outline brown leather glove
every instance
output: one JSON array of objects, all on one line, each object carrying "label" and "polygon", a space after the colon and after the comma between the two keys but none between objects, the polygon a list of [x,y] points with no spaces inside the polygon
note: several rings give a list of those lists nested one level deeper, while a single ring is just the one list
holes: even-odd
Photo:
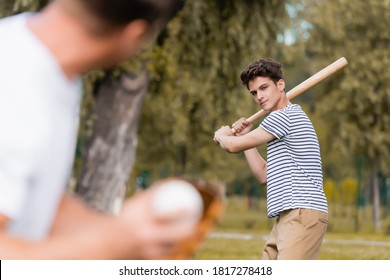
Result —
[{"label": "brown leather glove", "polygon": [[222,183],[214,182],[208,182],[196,179],[180,178],[194,185],[201,195],[203,201],[204,209],[202,217],[196,227],[192,236],[177,244],[173,254],[163,259],[175,260],[184,259],[190,259],[199,248],[204,240],[212,230],[215,224],[222,215],[224,207],[224,186]]}]

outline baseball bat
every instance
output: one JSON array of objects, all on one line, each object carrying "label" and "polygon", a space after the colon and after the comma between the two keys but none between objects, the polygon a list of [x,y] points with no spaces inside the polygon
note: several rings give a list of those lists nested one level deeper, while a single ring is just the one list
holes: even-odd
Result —
[{"label": "baseball bat", "polygon": [[[289,100],[290,100],[301,94],[308,89],[312,87],[333,74],[348,65],[348,60],[344,57],[342,57],[337,60],[316,73],[286,93]],[[252,123],[268,113],[262,109],[257,112],[251,116],[246,119]],[[236,132],[234,128],[230,128],[233,134]],[[215,139],[213,140],[218,143]]]},{"label": "baseball bat", "polygon": [[[316,73],[295,87],[286,93],[289,100],[290,100],[301,94],[308,89],[312,87],[333,74],[348,65],[348,60],[344,57],[342,57],[337,60],[331,64]],[[253,122],[259,119],[263,116],[269,113],[261,109],[261,110],[257,112],[248,118],[246,119],[250,122]],[[234,130],[232,127],[232,132]]]}]

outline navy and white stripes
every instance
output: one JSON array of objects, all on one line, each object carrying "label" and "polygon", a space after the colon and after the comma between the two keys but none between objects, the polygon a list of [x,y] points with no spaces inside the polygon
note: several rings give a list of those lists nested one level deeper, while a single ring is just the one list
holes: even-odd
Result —
[{"label": "navy and white stripes", "polygon": [[311,121],[303,111],[299,105],[289,104],[285,108],[270,113],[262,122],[260,126],[277,138],[267,143],[267,199],[268,217],[277,217],[281,211],[299,208],[305,208],[314,209],[327,212],[327,201],[323,190],[322,167],[318,140]]}]

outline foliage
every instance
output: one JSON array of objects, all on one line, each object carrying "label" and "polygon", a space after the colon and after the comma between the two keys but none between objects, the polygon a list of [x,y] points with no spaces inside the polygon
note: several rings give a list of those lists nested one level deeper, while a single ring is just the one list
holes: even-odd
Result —
[{"label": "foliage", "polygon": [[50,0],[4,0],[0,1],[0,17],[3,17],[21,12],[28,11],[36,11],[40,9],[46,5]]},{"label": "foliage", "polygon": [[324,180],[324,191],[329,205],[335,204],[339,199],[339,194],[337,190],[336,184],[335,184],[334,180],[330,179],[326,179],[328,180]]},{"label": "foliage", "polygon": [[[212,142],[214,132],[219,126],[231,123],[241,116],[247,116],[258,110],[246,93],[246,89],[240,84],[239,77],[242,68],[255,59],[261,57],[274,57],[278,54],[277,35],[282,33],[285,20],[284,0],[260,1],[217,1],[195,1],[187,0],[181,12],[169,25],[152,52],[147,52],[142,59],[148,59],[153,81],[143,112],[143,119],[140,129],[140,143],[138,153],[138,162],[135,174],[143,170],[151,170],[151,174],[158,177],[175,174],[180,175],[184,174],[212,178],[218,177],[228,181],[239,178],[248,178],[249,172],[245,161],[242,155],[228,155]],[[84,77],[84,97],[81,118],[78,152],[79,157],[83,152],[84,143],[88,136],[94,119],[92,113],[94,102],[93,94],[100,81],[107,73],[95,70]],[[24,11],[35,11],[40,9],[49,1],[45,0],[20,0],[14,1],[6,0],[1,2],[0,13],[4,16]],[[126,63],[115,71],[134,71],[131,63]],[[76,160],[76,169],[80,162]]]},{"label": "foliage", "polygon": [[346,177],[340,182],[339,187],[333,179],[326,179],[324,182],[324,191],[326,195],[330,207],[333,207],[335,205],[343,205],[348,206],[346,205],[352,206],[356,205],[358,197],[358,181],[354,178],[350,177]]},{"label": "foliage", "polygon": [[309,38],[305,42],[306,53],[312,59],[311,67],[331,61],[344,55],[349,61],[349,66],[329,82],[323,88],[319,104],[317,109],[327,121],[332,131],[328,137],[334,153],[340,152],[344,155],[365,156],[369,162],[376,161],[380,166],[380,170],[387,172],[390,168],[388,159],[390,155],[390,138],[388,134],[390,126],[390,118],[388,111],[390,104],[390,74],[388,70],[390,66],[390,58],[388,46],[390,41],[389,19],[390,0],[356,1],[352,5],[348,0],[316,1],[296,0],[303,7],[300,18],[311,25],[307,30],[310,34]]},{"label": "foliage", "polygon": [[346,177],[341,183],[341,191],[343,199],[343,201],[342,201],[344,205],[356,205],[357,201],[358,189],[358,183],[356,179],[350,177]]},{"label": "foliage", "polygon": [[239,79],[240,72],[244,67],[255,59],[263,57],[274,57],[278,54],[277,34],[282,32],[285,14],[284,1],[212,1],[202,0],[196,1],[186,0],[183,8],[175,19],[169,23],[164,41],[155,48],[151,60],[152,64],[153,82],[143,110],[143,116],[140,128],[140,138],[137,161],[137,170],[152,169],[155,176],[171,174],[197,176],[212,179],[218,178],[228,182],[238,178],[246,178],[249,173],[245,160],[241,155],[230,155],[220,149],[212,140],[214,131],[222,125],[229,125],[241,116],[248,116],[258,110],[247,94]]}]

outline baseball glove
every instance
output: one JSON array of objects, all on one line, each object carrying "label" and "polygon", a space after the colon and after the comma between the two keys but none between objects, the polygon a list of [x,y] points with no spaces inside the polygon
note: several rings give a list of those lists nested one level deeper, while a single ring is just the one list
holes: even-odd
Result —
[{"label": "baseball glove", "polygon": [[199,192],[202,198],[204,207],[203,214],[194,231],[193,235],[177,244],[173,254],[165,257],[164,259],[174,260],[187,259],[192,258],[194,254],[202,244],[205,239],[212,230],[216,223],[223,213],[224,205],[224,186],[222,183],[214,182],[208,182],[199,180],[184,178],[180,178],[192,184]]}]

